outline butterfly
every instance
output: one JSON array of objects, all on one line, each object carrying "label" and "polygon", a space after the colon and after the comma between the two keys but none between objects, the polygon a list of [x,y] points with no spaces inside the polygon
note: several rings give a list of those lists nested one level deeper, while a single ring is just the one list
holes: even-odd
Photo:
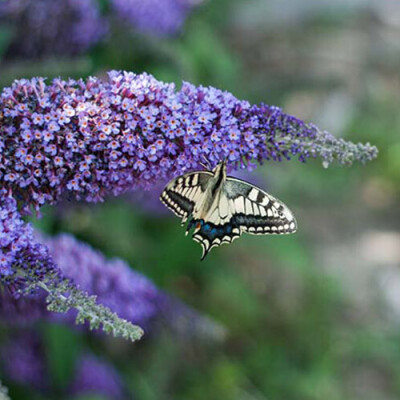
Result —
[{"label": "butterfly", "polygon": [[293,214],[286,205],[261,189],[245,181],[232,177],[227,177],[226,162],[222,161],[211,171],[196,171],[185,174],[170,181],[161,194],[160,200],[178,216],[182,218],[182,226],[190,218],[186,231],[186,236],[194,227],[193,239],[201,244],[203,252],[201,259],[202,261],[212,248],[219,246],[224,243],[231,243],[244,232],[257,235],[268,234],[289,234],[297,231],[297,223]]}]

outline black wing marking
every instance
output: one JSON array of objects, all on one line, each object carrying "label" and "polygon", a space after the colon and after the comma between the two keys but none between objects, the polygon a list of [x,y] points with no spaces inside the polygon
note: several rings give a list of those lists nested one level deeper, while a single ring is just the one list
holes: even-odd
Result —
[{"label": "black wing marking", "polygon": [[296,232],[297,228],[297,223],[293,214],[287,206],[282,202],[253,185],[239,179],[228,177],[224,189],[229,200],[230,207],[233,211],[230,223],[239,227],[243,231],[252,234],[288,234]]},{"label": "black wing marking", "polygon": [[161,194],[160,200],[178,216],[182,218],[182,223],[184,223],[192,212],[195,204],[205,192],[208,181],[214,175],[210,172],[206,171],[196,171],[178,177],[174,179],[169,183]]}]

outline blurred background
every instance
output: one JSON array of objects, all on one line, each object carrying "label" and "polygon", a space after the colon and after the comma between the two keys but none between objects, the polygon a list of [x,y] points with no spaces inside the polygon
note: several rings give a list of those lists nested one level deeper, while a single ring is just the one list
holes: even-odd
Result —
[{"label": "blurred background", "polygon": [[[207,334],[207,326],[195,336],[165,328],[162,324],[135,344],[43,322],[34,327],[43,355],[47,385],[37,385],[7,372],[11,358],[27,357],[26,365],[34,365],[35,356],[19,345],[20,353],[3,359],[1,379],[9,388],[12,399],[110,399],[118,396],[106,391],[73,394],[65,389],[82,367],[82,356],[88,352],[111,366],[124,390],[122,397],[143,400],[179,399],[184,400],[314,400],[369,399],[389,400],[400,399],[400,3],[395,0],[285,0],[141,0],[75,0],[13,0],[0,3],[0,87],[9,86],[15,78],[104,76],[107,70],[116,69],[153,73],[160,80],[210,85],[230,91],[239,98],[281,106],[286,111],[352,141],[371,142],[379,147],[379,159],[365,166],[323,168],[319,161],[270,163],[245,176],[288,204],[298,219],[299,233],[286,237],[245,236],[234,244],[214,250],[204,262],[200,262],[201,247],[185,236],[178,220],[158,203],[159,188],[110,200],[101,205],[71,204],[43,210],[43,218],[33,223],[48,234],[68,232],[111,257],[120,257],[163,289],[222,327],[224,334]],[[0,330],[0,340],[4,345],[17,331],[3,324]],[[100,373],[90,379],[102,381]]]}]

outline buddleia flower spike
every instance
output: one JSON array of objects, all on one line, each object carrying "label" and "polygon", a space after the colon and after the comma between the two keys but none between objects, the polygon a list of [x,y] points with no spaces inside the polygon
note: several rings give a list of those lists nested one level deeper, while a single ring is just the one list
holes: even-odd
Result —
[{"label": "buddleia flower spike", "polygon": [[[251,103],[236,98],[231,93],[211,87],[195,86],[185,81],[181,87],[159,81],[149,74],[136,74],[125,71],[110,71],[106,79],[91,77],[84,80],[56,79],[49,81],[41,77],[17,80],[9,87],[3,88],[0,94],[0,287],[6,287],[14,293],[33,286],[44,288],[63,306],[68,303],[80,304],[83,297],[93,321],[105,322],[110,331],[115,329],[114,314],[94,307],[94,298],[66,287],[62,294],[69,293],[70,298],[55,296],[60,290],[59,268],[48,253],[47,246],[34,239],[32,228],[22,219],[33,211],[39,214],[43,206],[56,204],[66,198],[89,202],[99,202],[111,195],[119,195],[128,191],[153,188],[157,182],[179,176],[168,185],[162,196],[163,201],[186,222],[190,219],[189,229],[194,228],[194,238],[203,245],[203,258],[212,247],[231,241],[242,233],[290,233],[296,229],[296,222],[291,212],[280,202],[257,188],[237,179],[226,177],[225,159],[235,169],[265,162],[296,160],[303,162],[310,158],[319,158],[325,168],[334,163],[350,165],[354,162],[366,163],[377,157],[377,148],[369,144],[354,143],[338,138],[273,106]],[[181,175],[199,168],[205,159],[217,169]],[[131,327],[132,338],[138,338],[140,332]],[[126,324],[121,323],[121,333],[125,332]]]},{"label": "buddleia flower spike", "polygon": [[187,173],[172,180],[166,187],[161,195],[161,201],[177,215],[182,218],[182,225],[190,218],[186,232],[186,236],[194,227],[193,239],[201,244],[203,250],[202,261],[213,247],[217,247],[224,243],[230,243],[237,238],[244,232],[260,235],[265,234],[288,234],[296,232],[297,224],[295,217],[286,205],[257,187],[245,181],[227,176],[226,169],[226,161],[224,160],[217,165],[212,171],[198,171]]}]

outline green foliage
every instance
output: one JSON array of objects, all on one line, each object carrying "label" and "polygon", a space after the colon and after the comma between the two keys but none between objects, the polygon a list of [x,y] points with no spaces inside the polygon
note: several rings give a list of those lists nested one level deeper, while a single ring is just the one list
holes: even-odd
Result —
[{"label": "green foliage", "polygon": [[8,26],[0,26],[0,61],[2,57],[8,46],[11,39],[13,33],[11,28]]},{"label": "green foliage", "polygon": [[398,110],[398,92],[391,95],[372,97],[369,101],[365,101],[362,108],[358,114],[356,114],[349,129],[351,131],[363,133],[363,137],[368,140],[374,141],[379,148],[383,149],[376,161],[367,167],[369,173],[382,180],[390,184],[398,195],[400,195],[400,187],[398,183],[400,180],[400,117]]},{"label": "green foliage", "polygon": [[72,331],[68,328],[59,324],[51,324],[47,323],[42,328],[42,333],[43,339],[46,344],[46,359],[48,368],[54,388],[59,391],[67,388],[68,384],[71,382],[76,366],[77,357],[80,351],[81,345],[81,341],[77,333]]}]

